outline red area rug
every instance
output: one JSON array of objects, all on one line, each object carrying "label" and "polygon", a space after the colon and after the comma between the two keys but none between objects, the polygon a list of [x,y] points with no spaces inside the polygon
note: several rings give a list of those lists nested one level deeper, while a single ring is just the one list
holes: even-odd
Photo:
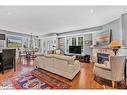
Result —
[{"label": "red area rug", "polygon": [[17,89],[69,89],[71,86],[63,81],[55,78],[54,77],[49,75],[42,70],[38,68],[36,69],[35,69],[29,73],[23,76],[20,76],[12,79],[12,83],[15,87]]}]

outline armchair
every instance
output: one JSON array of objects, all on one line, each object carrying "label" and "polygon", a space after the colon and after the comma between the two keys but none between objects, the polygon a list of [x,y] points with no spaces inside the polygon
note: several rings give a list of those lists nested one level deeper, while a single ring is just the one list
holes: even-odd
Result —
[{"label": "armchair", "polygon": [[123,80],[124,74],[125,60],[125,56],[111,56],[110,58],[109,65],[111,66],[105,66],[107,65],[95,63],[94,66],[94,70],[93,71],[95,75],[101,77],[105,79],[110,80],[112,81],[112,85],[114,89],[115,82],[119,82]]}]

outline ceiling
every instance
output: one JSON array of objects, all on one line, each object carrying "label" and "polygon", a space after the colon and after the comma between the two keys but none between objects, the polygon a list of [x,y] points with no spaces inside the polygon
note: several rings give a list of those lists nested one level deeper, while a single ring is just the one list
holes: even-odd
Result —
[{"label": "ceiling", "polygon": [[24,33],[28,34],[32,33],[35,35],[42,35],[50,33],[59,33],[64,32],[81,29],[86,28],[88,28],[102,25],[107,23],[120,17],[120,15],[127,12],[127,6],[0,6],[0,29],[2,29],[15,32]]}]

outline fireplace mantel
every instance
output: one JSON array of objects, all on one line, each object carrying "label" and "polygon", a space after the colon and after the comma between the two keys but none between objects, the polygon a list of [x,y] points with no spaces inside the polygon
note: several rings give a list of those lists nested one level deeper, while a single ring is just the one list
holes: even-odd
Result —
[{"label": "fireplace mantel", "polygon": [[92,60],[93,62],[97,62],[97,58],[98,60],[97,55],[98,53],[107,54],[110,56],[114,56],[114,53],[111,48],[107,47],[101,47],[103,46],[99,47],[101,46],[97,47],[94,47],[93,50],[93,55]]},{"label": "fireplace mantel", "polygon": [[110,47],[106,46],[91,46],[92,49],[112,49]]}]

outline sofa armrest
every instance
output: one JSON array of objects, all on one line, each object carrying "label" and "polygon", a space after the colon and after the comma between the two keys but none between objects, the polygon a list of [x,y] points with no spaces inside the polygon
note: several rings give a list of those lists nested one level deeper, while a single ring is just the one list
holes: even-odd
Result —
[{"label": "sofa armrest", "polygon": [[74,64],[69,64],[70,67],[76,67],[74,66],[79,67],[80,67],[80,63],[79,60],[76,60],[72,63]]},{"label": "sofa armrest", "polygon": [[75,60],[74,63],[75,64],[81,65],[80,64],[79,60]]},{"label": "sofa armrest", "polygon": [[69,68],[69,70],[74,70],[78,68],[80,68],[80,62],[77,60],[75,60],[73,64],[68,64]]},{"label": "sofa armrest", "polygon": [[111,72],[111,68],[107,67],[106,65],[102,64],[95,63],[94,66],[100,68],[107,70],[110,70]]}]

